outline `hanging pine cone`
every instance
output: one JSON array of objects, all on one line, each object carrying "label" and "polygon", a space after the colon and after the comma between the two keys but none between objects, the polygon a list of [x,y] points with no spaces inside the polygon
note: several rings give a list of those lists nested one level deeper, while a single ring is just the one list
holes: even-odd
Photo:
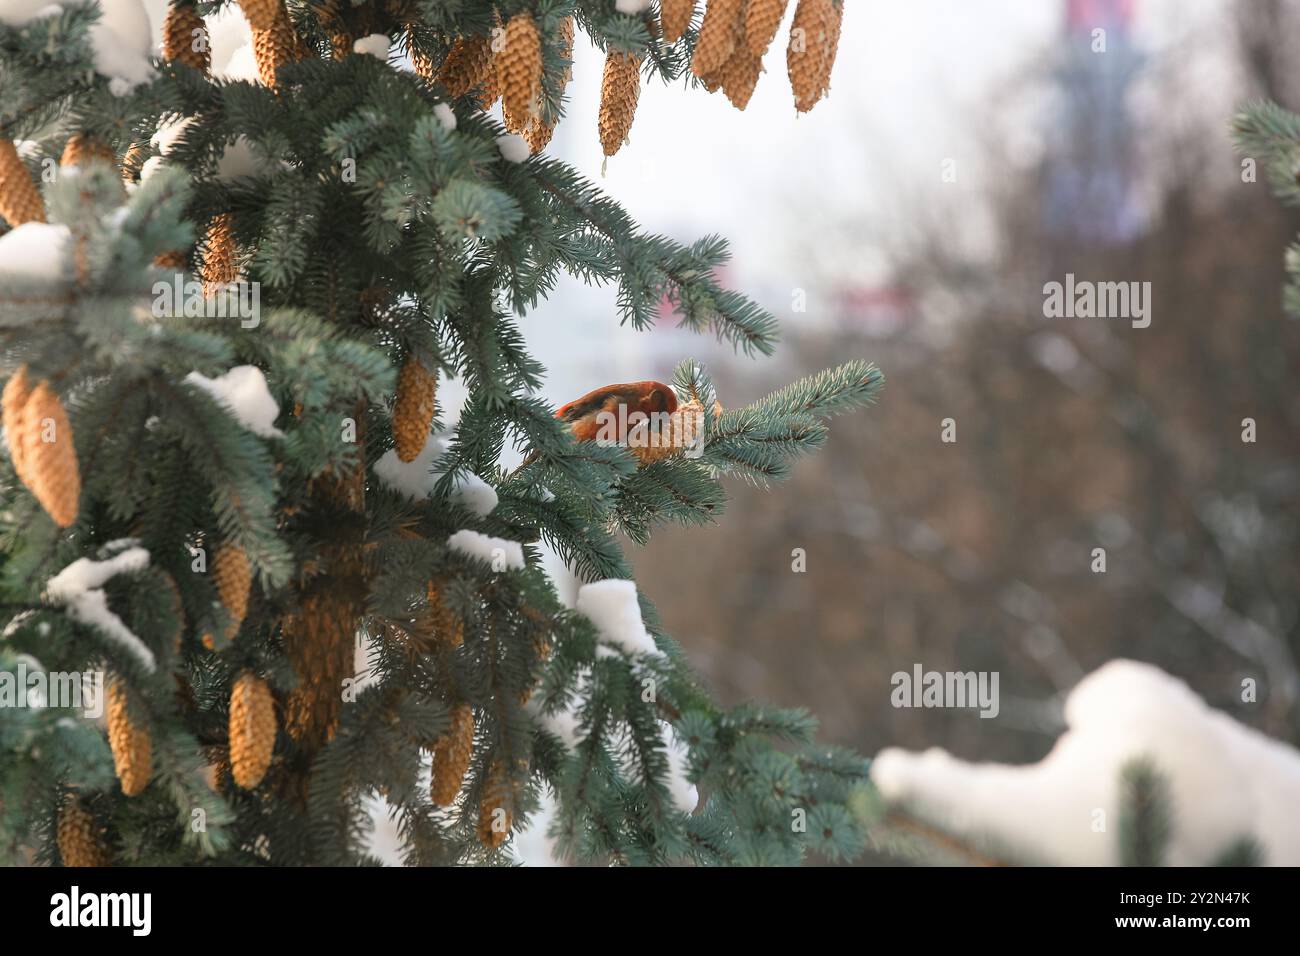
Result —
[{"label": "hanging pine cone", "polygon": [[301,58],[301,47],[292,23],[280,0],[277,0],[278,13],[267,28],[253,28],[253,48],[259,78],[264,85],[271,88],[276,86],[277,71],[286,64]]},{"label": "hanging pine cone", "polygon": [[744,111],[752,95],[762,69],[761,56],[754,55],[744,45],[738,45],[731,58],[721,71],[721,83],[723,91],[731,103],[738,109]]},{"label": "hanging pine cone", "polygon": [[237,785],[245,789],[255,789],[262,780],[270,764],[276,737],[276,722],[271,691],[266,682],[250,672],[244,672],[235,682],[232,688],[229,715],[229,747],[232,776]]},{"label": "hanging pine cone", "polygon": [[232,542],[225,542],[219,548],[213,560],[212,571],[219,599],[230,618],[226,635],[227,639],[233,638],[246,616],[252,579],[251,567],[245,552]]},{"label": "hanging pine cone", "polygon": [[64,406],[46,382],[42,381],[31,391],[23,407],[21,424],[19,428],[26,485],[57,525],[67,527],[77,519],[81,488],[78,464],[72,430]]},{"label": "hanging pine cone", "polygon": [[57,844],[64,867],[104,867],[109,865],[109,858],[102,829],[92,814],[77,796],[69,794],[59,811],[57,825]]},{"label": "hanging pine cone", "polygon": [[[524,129],[522,134],[527,142],[532,153],[538,153],[549,144],[559,119],[558,115],[545,118],[540,109]],[[572,58],[575,30],[573,17],[565,17],[560,26],[561,42],[561,56],[570,62],[561,81],[561,94],[572,78]]]},{"label": "hanging pine cone", "polygon": [[696,76],[701,78],[712,75],[721,69],[731,57],[743,28],[741,17],[745,0],[709,0],[701,25],[698,40],[692,60],[692,70]]},{"label": "hanging pine cone", "polygon": [[239,0],[239,5],[253,30],[268,30],[273,27],[283,6],[283,0]]},{"label": "hanging pine cone", "polygon": [[393,414],[393,429],[398,457],[402,462],[411,462],[421,453],[428,439],[430,426],[434,416],[437,378],[436,373],[428,369],[418,357],[411,355],[405,361],[400,370]]},{"label": "hanging pine cone", "polygon": [[496,849],[508,838],[513,822],[511,785],[501,763],[497,761],[493,763],[482,791],[477,828],[478,839],[485,846]]},{"label": "hanging pine cone", "polygon": [[452,805],[460,791],[472,756],[474,731],[473,709],[467,704],[461,704],[452,708],[450,716],[450,727],[447,733],[437,739],[432,746],[431,799],[436,806],[446,807]]},{"label": "hanging pine cone", "polygon": [[437,76],[438,81],[445,87],[449,96],[455,99],[463,96],[471,90],[489,83],[495,88],[495,73],[490,38],[486,36],[470,35],[458,39],[447,56]]},{"label": "hanging pine cone", "polygon": [[125,682],[114,676],[107,686],[107,712],[108,738],[113,755],[116,770],[124,795],[129,796],[137,795],[145,789],[152,774],[152,749],[150,732],[147,725],[134,720],[129,710],[128,701],[129,692]]},{"label": "hanging pine cone", "polygon": [[129,183],[138,181],[143,164],[147,160],[148,151],[147,143],[133,143],[128,148],[122,160],[121,166],[123,181]]},{"label": "hanging pine cone", "polygon": [[18,154],[14,143],[9,140],[0,140],[0,215],[12,228],[27,222],[45,222],[45,216],[43,200],[36,184]]},{"label": "hanging pine cone", "polygon": [[695,0],[661,0],[660,11],[661,26],[664,40],[669,43],[674,43],[679,40],[689,25],[695,9]]},{"label": "hanging pine cone", "polygon": [[761,58],[766,52],[775,37],[789,0],[749,0],[744,15],[744,45],[753,56]]},{"label": "hanging pine cone", "polygon": [[549,143],[553,136],[556,125],[554,121],[549,122],[542,120],[540,116],[535,118],[523,131],[522,135],[529,147],[530,153],[535,154],[543,150]]},{"label": "hanging pine cone", "polygon": [[631,431],[627,443],[630,451],[639,461],[642,466],[681,453],[697,441],[703,421],[703,406],[698,400],[692,399],[679,405],[671,415],[667,426],[657,435],[651,434],[645,424]]},{"label": "hanging pine cone", "polygon": [[426,608],[419,622],[420,637],[431,646],[440,646],[444,648],[455,648],[463,645],[464,629],[462,621],[448,609],[435,582],[431,581],[427,584],[426,597]]},{"label": "hanging pine cone", "polygon": [[843,12],[842,4],[836,0],[799,0],[791,29],[791,42],[787,52],[787,67],[797,111],[804,112],[811,110],[829,89],[830,76],[837,51]]},{"label": "hanging pine cone", "polygon": [[26,404],[33,389],[27,375],[27,369],[25,365],[18,368],[6,384],[0,403],[3,413],[3,425],[11,459],[16,475],[25,486],[30,486],[30,478],[27,465],[25,424],[24,420]]},{"label": "hanging pine cone", "polygon": [[202,289],[205,297],[213,296],[225,286],[236,281],[238,274],[237,248],[235,238],[233,216],[227,212],[214,217],[209,226],[203,245],[200,273],[203,285]]},{"label": "hanging pine cone", "polygon": [[505,29],[504,46],[495,56],[495,69],[498,89],[501,95],[504,116],[513,117],[520,130],[537,111],[542,79],[543,62],[540,36],[532,16],[525,11],[510,18]]},{"label": "hanging pine cone", "polygon": [[428,54],[414,45],[415,41],[414,31],[407,29],[407,45],[414,70],[418,76],[427,81],[433,81],[436,77],[433,61]]},{"label": "hanging pine cone", "polygon": [[193,4],[184,0],[173,0],[169,7],[163,26],[163,57],[167,60],[178,62],[204,73],[210,70],[210,56],[205,23]]},{"label": "hanging pine cone", "polygon": [[103,142],[85,133],[78,133],[71,137],[66,143],[60,159],[60,166],[65,168],[86,165],[91,162],[101,162],[111,165],[116,162],[116,156],[113,150]]},{"label": "hanging pine cone", "polygon": [[626,140],[635,116],[640,86],[640,61],[633,55],[624,51],[611,49],[607,56],[604,69],[599,115],[599,135],[605,157],[614,155]]}]

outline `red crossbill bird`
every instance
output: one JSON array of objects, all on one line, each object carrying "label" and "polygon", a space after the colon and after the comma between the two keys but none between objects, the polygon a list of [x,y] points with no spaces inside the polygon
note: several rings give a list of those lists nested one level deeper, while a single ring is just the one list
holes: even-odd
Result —
[{"label": "red crossbill bird", "polygon": [[[558,409],[555,416],[569,425],[576,441],[595,440],[607,419],[601,413],[614,416],[615,421],[625,421],[633,412],[640,412],[648,416],[657,413],[672,414],[677,408],[678,402],[675,394],[669,386],[654,380],[609,385],[596,389]],[[626,409],[620,415],[620,406]]]},{"label": "red crossbill bird", "polygon": [[[628,418],[638,412],[648,416],[671,414],[678,409],[677,396],[668,385],[655,381],[641,381],[632,383],[612,384],[596,389],[560,407],[556,413],[556,418],[567,423],[576,441],[591,441],[610,436],[611,428],[621,429],[639,424],[636,418],[629,423]],[[527,466],[538,457],[538,452],[530,452],[520,466]],[[650,416],[651,427],[657,427],[660,420]],[[626,435],[618,434],[618,440],[625,440]]]}]

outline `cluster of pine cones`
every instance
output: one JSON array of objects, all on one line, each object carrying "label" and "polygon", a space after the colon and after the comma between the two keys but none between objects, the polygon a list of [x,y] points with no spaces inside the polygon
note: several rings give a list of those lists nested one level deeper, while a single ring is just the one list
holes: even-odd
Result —
[{"label": "cluster of pine cones", "polygon": [[[511,17],[499,30],[499,43],[485,35],[462,36],[439,68],[417,56],[415,62],[417,73],[442,84],[453,98],[477,90],[479,105],[486,109],[500,98],[506,128],[523,136],[534,153],[550,142],[557,118],[542,98],[543,41],[532,15],[524,11]],[[789,0],[709,0],[699,30],[690,68],[710,92],[720,89],[737,108],[745,110],[763,69],[762,59],[775,37]],[[807,112],[828,92],[830,75],[835,60],[843,13],[843,0],[797,0],[787,53],[787,66],[797,111]],[[627,139],[639,100],[641,59],[625,50],[608,49],[602,81],[598,126],[604,155],[613,156]],[[697,0],[661,0],[660,23],[648,22],[651,32],[671,44],[680,40],[693,20]],[[559,32],[560,56],[571,61],[574,33],[572,18],[564,19]],[[571,68],[564,75],[562,85],[571,79]]]},{"label": "cluster of pine cones", "polygon": [[[227,767],[236,786],[252,790],[261,783],[271,763],[277,732],[274,700],[268,682],[248,671],[239,675],[232,685],[229,712]],[[126,681],[114,675],[107,685],[106,723],[116,773],[124,796],[133,797],[145,791],[153,774],[153,740],[143,702],[134,696]],[[97,823],[86,799],[70,793],[59,811],[56,838],[61,857],[65,866],[110,866],[112,854],[104,828]]]},{"label": "cluster of pine cones", "polygon": [[[711,93],[721,88],[733,105],[742,110],[747,106],[763,69],[762,58],[775,38],[789,0],[710,0],[700,26],[691,69]],[[837,52],[843,13],[843,0],[798,0],[787,46],[787,69],[798,112],[808,112],[828,92],[830,75]],[[694,0],[662,0],[662,16],[665,40],[675,42],[689,23],[694,11]]]}]

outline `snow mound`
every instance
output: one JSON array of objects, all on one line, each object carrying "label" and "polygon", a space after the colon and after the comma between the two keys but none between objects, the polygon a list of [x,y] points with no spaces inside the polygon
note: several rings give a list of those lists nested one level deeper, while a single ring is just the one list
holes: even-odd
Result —
[{"label": "snow mound", "polygon": [[279,413],[279,405],[271,395],[263,372],[254,366],[244,365],[232,368],[226,373],[215,378],[209,378],[196,371],[189,373],[184,381],[208,392],[216,401],[224,406],[248,430],[262,437],[282,437],[283,433],[273,424]]},{"label": "snow mound", "polygon": [[632,655],[656,655],[660,653],[644,624],[639,607],[635,582],[630,580],[607,579],[584,585],[579,589],[575,609],[586,617],[596,626],[602,642]]},{"label": "snow mound", "polygon": [[[422,500],[430,496],[445,471],[437,467],[437,463],[449,446],[449,439],[444,435],[431,434],[420,453],[410,462],[402,462],[394,450],[387,451],[375,464],[373,471],[382,484],[414,501]],[[499,502],[498,494],[493,487],[474,473],[461,473],[455,478],[450,498],[482,517],[490,514]]]},{"label": "snow mound", "polygon": [[454,131],[457,127],[457,119],[453,110],[447,103],[439,103],[434,106],[433,111],[434,115],[447,131]]},{"label": "snow mound", "polygon": [[0,237],[0,278],[17,277],[55,282],[68,278],[71,265],[70,248],[70,230],[66,225],[35,222],[29,222],[18,226]]},{"label": "snow mound", "polygon": [[1064,709],[1068,729],[1041,763],[1023,766],[967,763],[935,747],[921,754],[890,748],[879,753],[870,774],[883,796],[960,837],[986,837],[1033,858],[1064,865],[1116,865],[1119,861],[1118,830],[1120,773],[1126,762],[1147,757],[1169,782],[1173,823],[1167,862],[1171,865],[1208,865],[1242,837],[1255,837],[1271,865],[1300,866],[1300,752],[1210,708],[1181,681],[1148,664],[1116,659],[1089,675],[1072,690]]},{"label": "snow mound", "polygon": [[525,565],[522,546],[519,542],[490,536],[468,529],[462,529],[449,536],[447,544],[453,549],[469,557],[481,560],[499,570],[508,569],[523,569]]},{"label": "snow mound", "polygon": [[503,158],[509,162],[516,163],[522,163],[530,157],[531,151],[526,141],[519,134],[509,133],[496,138],[496,143]]},{"label": "snow mound", "polygon": [[353,52],[362,55],[369,55],[386,62],[390,46],[389,37],[385,34],[371,34],[354,42]]},{"label": "snow mound", "polygon": [[152,31],[148,15],[141,0],[97,0],[101,11],[101,18],[92,26],[90,36],[96,71],[110,79],[110,91],[117,95],[124,95],[151,78],[153,70],[149,58],[153,51]]}]

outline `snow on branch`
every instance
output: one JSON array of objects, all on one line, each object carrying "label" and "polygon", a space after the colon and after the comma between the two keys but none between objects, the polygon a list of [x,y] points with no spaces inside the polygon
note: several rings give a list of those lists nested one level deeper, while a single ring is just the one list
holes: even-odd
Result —
[{"label": "snow on branch", "polygon": [[103,560],[84,558],[74,561],[47,582],[45,593],[51,603],[62,606],[72,620],[90,626],[137,660],[146,671],[154,672],[156,665],[154,654],[107,605],[107,596],[102,589],[105,583],[118,574],[138,572],[149,565],[150,554],[133,539],[123,539],[106,546],[106,550],[117,553]]}]

